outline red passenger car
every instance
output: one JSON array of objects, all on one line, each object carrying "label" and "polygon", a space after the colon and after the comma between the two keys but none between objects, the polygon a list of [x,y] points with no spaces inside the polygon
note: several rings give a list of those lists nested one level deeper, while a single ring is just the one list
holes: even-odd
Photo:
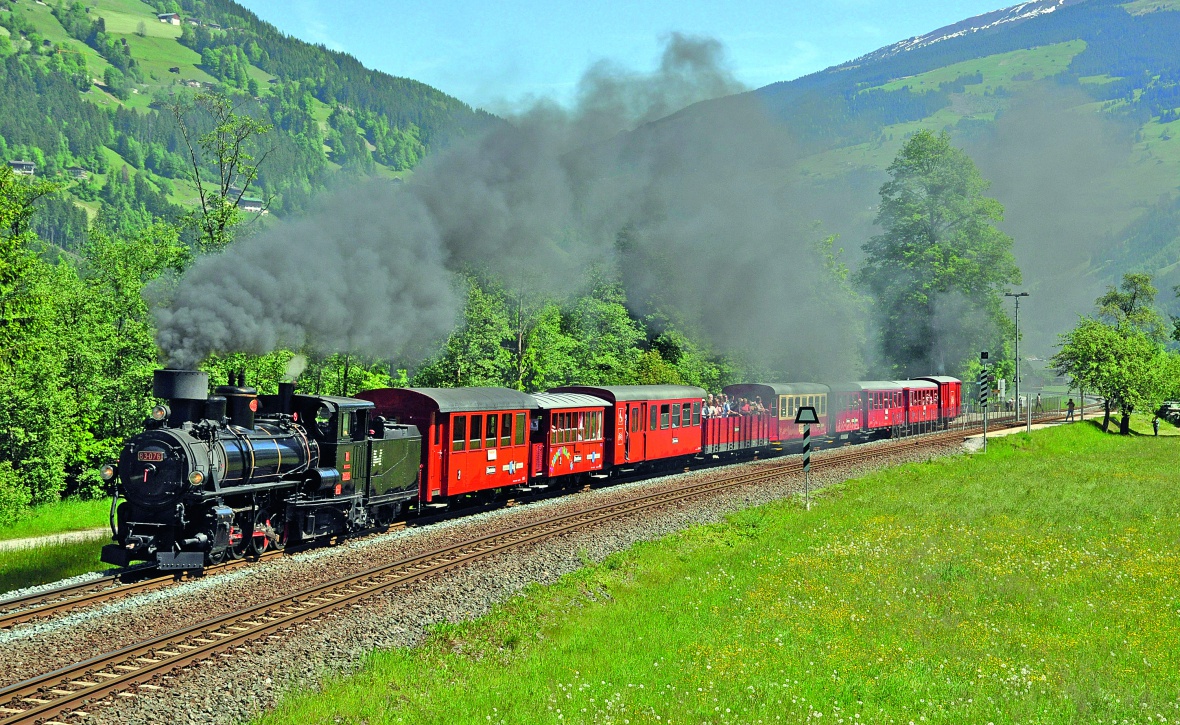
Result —
[{"label": "red passenger car", "polygon": [[699,387],[671,385],[646,386],[566,386],[550,389],[550,393],[569,392],[593,396],[608,402],[608,422],[605,428],[605,454],[609,465],[626,466],[643,462],[700,454],[702,445],[701,426],[701,406],[705,391]]},{"label": "red passenger car", "polygon": [[[860,431],[864,434],[873,434],[888,430],[905,424],[904,390],[899,384],[889,381],[860,381],[830,385],[832,391],[841,395],[841,406],[859,406]],[[844,413],[850,421],[854,417],[848,409]]]},{"label": "red passenger car", "polygon": [[541,393],[532,395],[540,409],[533,414],[533,419],[538,422],[531,437],[531,458],[530,473],[533,480],[588,474],[602,470],[605,462],[605,427],[608,404],[600,398],[576,393]]},{"label": "red passenger car", "polygon": [[917,379],[929,381],[938,385],[939,393],[940,416],[945,421],[955,420],[961,413],[962,382],[957,378],[945,376],[923,376]]},{"label": "red passenger car", "polygon": [[714,455],[769,447],[772,443],[778,445],[774,437],[777,429],[777,421],[774,415],[768,412],[761,414],[724,416],[702,419],[701,431],[702,441],[702,453]]},{"label": "red passenger car", "polygon": [[449,389],[427,388],[385,388],[358,393],[356,397],[372,401],[379,415],[417,426],[422,435],[423,469],[420,486],[420,500],[425,504],[437,499],[484,490],[526,483],[528,475],[530,414],[538,407],[532,396],[505,388],[461,388]]},{"label": "red passenger car", "polygon": [[736,384],[727,386],[722,390],[727,396],[752,400],[761,398],[763,405],[770,410],[774,423],[770,440],[784,442],[802,439],[804,426],[793,423],[799,407],[814,407],[821,423],[813,428],[813,435],[823,435],[828,429],[828,399],[830,388],[826,385],[811,383],[764,383],[760,384]]},{"label": "red passenger car", "polygon": [[917,379],[913,380],[895,381],[903,388],[906,411],[906,421],[909,426],[929,427],[930,423],[939,419],[938,384],[929,381]]}]

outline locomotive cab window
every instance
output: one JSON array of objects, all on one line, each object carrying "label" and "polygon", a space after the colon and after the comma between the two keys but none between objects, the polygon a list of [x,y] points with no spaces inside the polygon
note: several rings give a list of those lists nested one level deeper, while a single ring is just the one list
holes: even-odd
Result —
[{"label": "locomotive cab window", "polygon": [[367,438],[370,427],[369,417],[370,411],[366,409],[356,411],[353,415],[352,436],[352,441],[363,441]]},{"label": "locomotive cab window", "polygon": [[466,416],[454,416],[452,419],[453,441],[453,451],[457,452],[465,450],[466,433]]},{"label": "locomotive cab window", "polygon": [[339,431],[338,431],[340,439],[349,439],[351,431],[352,417],[349,411],[342,410],[338,413],[340,424]]}]

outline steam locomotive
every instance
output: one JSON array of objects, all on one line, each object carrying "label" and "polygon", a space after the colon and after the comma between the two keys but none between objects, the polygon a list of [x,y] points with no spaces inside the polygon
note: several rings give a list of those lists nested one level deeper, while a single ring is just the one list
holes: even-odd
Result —
[{"label": "steam locomotive", "polygon": [[160,570],[190,570],[300,542],[391,522],[417,493],[422,438],[415,427],[396,424],[374,414],[374,403],[350,398],[294,394],[293,384],[281,383],[278,395],[260,395],[238,374],[208,396],[208,373],[184,370],[157,370],[154,375],[154,395],[166,402],[154,408],[143,432],[126,439],[117,464],[102,467],[103,479],[118,480],[112,502],[112,527],[116,543],[102,547],[101,560],[120,567],[139,561],[154,562]]}]

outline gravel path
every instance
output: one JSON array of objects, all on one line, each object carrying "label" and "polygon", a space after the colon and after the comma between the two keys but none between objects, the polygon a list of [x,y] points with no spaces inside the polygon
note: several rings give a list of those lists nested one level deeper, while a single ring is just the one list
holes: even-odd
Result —
[{"label": "gravel path", "polygon": [[111,536],[109,527],[100,528],[34,537],[16,539],[0,540],[0,551],[33,548],[58,544],[92,541]]},{"label": "gravel path", "polygon": [[[650,540],[698,524],[718,521],[727,513],[783,498],[800,490],[801,477],[790,476],[771,484],[751,485],[602,524],[508,552],[370,598],[294,635],[254,643],[231,659],[218,658],[182,670],[175,688],[114,699],[93,709],[87,723],[237,723],[273,705],[286,687],[307,688],[326,674],[350,670],[373,648],[412,646],[422,641],[431,624],[477,617],[533,582],[548,583],[583,566],[584,557],[597,561],[642,540]],[[19,626],[0,635],[5,658],[0,687],[34,676],[65,661],[77,661],[174,630],[181,625],[210,618],[339,577],[343,574],[553,515],[626,498],[634,488],[657,490],[724,474],[713,469],[617,486],[474,515],[273,560],[60,617],[52,622]],[[853,470],[813,472],[812,485],[819,488],[885,465],[961,452],[961,443],[952,442],[936,447],[904,451]],[[742,464],[746,468],[773,465],[773,461]]]}]

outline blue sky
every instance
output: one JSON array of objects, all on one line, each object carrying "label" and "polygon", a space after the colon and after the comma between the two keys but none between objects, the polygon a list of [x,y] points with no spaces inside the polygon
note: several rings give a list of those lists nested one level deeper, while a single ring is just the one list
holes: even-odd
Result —
[{"label": "blue sky", "polygon": [[1011,4],[1012,0],[917,0],[903,3],[875,0],[700,2],[607,0],[596,2],[430,0],[426,2],[393,3],[370,0],[238,0],[288,34],[352,54],[369,67],[420,80],[468,102],[495,111],[507,110],[541,96],[567,103],[584,69],[597,60],[608,59],[627,69],[645,73],[656,66],[663,39],[672,32],[715,37],[725,45],[730,66],[739,80],[751,87],[787,80],[854,58],[882,46]]}]

